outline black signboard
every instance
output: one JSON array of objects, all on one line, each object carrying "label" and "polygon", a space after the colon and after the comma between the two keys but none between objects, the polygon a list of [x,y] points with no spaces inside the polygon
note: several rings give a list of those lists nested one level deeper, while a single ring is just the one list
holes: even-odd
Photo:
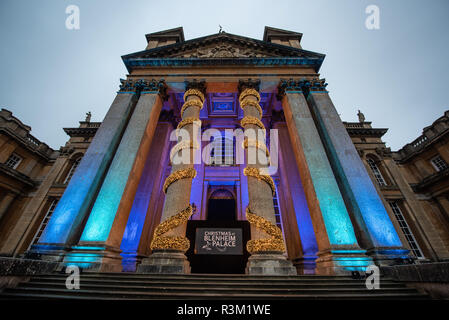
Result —
[{"label": "black signboard", "polygon": [[243,255],[242,234],[242,229],[238,228],[196,228],[195,254],[207,254],[230,255]]},{"label": "black signboard", "polygon": [[[232,274],[244,274],[249,254],[246,249],[247,242],[250,238],[250,226],[248,221],[219,221],[197,220],[188,220],[187,225],[186,236],[189,240],[191,245],[186,255],[190,263],[192,273]],[[221,234],[213,233],[206,234],[206,231],[211,232],[219,231],[231,233],[223,234],[223,238],[217,238]],[[218,242],[208,245],[204,240],[206,235],[206,241],[214,239]],[[233,242],[235,234],[235,246]],[[211,250],[205,249],[209,246]]]}]

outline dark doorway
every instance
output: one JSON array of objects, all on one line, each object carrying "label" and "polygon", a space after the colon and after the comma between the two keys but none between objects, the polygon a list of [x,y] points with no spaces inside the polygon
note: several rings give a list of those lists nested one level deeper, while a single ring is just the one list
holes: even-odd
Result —
[{"label": "dark doorway", "polygon": [[[207,208],[207,220],[203,221],[188,220],[186,235],[191,244],[190,248],[186,253],[190,263],[192,273],[232,274],[244,274],[246,265],[249,255],[246,249],[246,244],[250,237],[250,227],[248,221],[238,221],[236,211],[236,201],[234,198],[233,193],[225,188],[217,188],[209,197]],[[241,230],[241,238],[237,240],[242,249],[242,254],[200,254],[196,252],[196,236],[198,228],[214,230],[214,228],[221,228],[225,231],[239,229]]]},{"label": "dark doorway", "polygon": [[236,204],[234,199],[209,199],[207,221],[236,221],[236,209],[235,211]]}]

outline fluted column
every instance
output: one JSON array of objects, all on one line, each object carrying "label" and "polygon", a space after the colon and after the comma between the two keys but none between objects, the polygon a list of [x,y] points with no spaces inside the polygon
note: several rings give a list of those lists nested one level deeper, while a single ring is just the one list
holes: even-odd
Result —
[{"label": "fluted column", "polygon": [[193,212],[190,203],[192,181],[197,173],[194,167],[194,159],[196,151],[200,146],[199,135],[201,125],[199,114],[204,104],[206,88],[204,81],[200,82],[195,81],[186,83],[186,91],[184,95],[184,103],[181,110],[181,120],[177,128],[178,143],[171,149],[170,158],[172,165],[171,173],[164,182],[163,190],[166,194],[161,222],[155,230],[151,246],[153,253],[138,266],[137,272],[146,273],[190,273],[190,265],[184,253],[190,248],[189,240],[185,237],[187,222]]},{"label": "fluted column", "polygon": [[247,249],[251,256],[248,261],[247,273],[252,274],[289,275],[296,274],[296,270],[283,254],[286,250],[281,230],[276,225],[273,198],[275,191],[274,181],[269,174],[269,154],[265,143],[266,137],[266,129],[261,121],[262,115],[262,110],[259,104],[260,100],[258,89],[259,82],[253,81],[239,81],[239,88],[240,93],[239,98],[240,105],[244,112],[244,116],[240,123],[245,131],[245,138],[244,143],[247,165],[243,172],[248,178],[248,190],[249,204],[246,210],[246,217],[251,225],[251,239],[247,244]]}]

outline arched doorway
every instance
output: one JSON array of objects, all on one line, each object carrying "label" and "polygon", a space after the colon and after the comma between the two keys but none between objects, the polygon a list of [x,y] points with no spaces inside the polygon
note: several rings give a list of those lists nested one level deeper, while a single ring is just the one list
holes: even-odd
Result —
[{"label": "arched doorway", "polygon": [[213,191],[209,198],[208,202],[207,211],[207,221],[236,221],[236,202],[232,193],[232,192],[226,189],[218,189]]}]

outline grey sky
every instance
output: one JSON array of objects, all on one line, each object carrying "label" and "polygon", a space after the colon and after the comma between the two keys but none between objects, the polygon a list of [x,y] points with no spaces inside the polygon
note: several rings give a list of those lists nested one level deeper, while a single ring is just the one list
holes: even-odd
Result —
[{"label": "grey sky", "polygon": [[[211,1],[120,1],[116,0],[64,1],[48,0],[42,1],[0,0],[0,69],[2,77],[0,89],[0,106],[10,110],[26,124],[32,126],[32,134],[56,149],[68,139],[61,127],[76,127],[87,111],[92,111],[92,121],[101,121],[113,100],[121,78],[125,77],[126,70],[121,60],[121,55],[143,50],[146,44],[144,34],[176,27],[183,26],[186,40],[219,32],[218,24],[222,25],[226,32],[261,39],[266,25],[303,33],[302,45],[304,49],[327,54],[320,75],[326,78],[331,96],[344,121],[356,121],[356,111],[360,108],[373,126],[390,128],[384,139],[394,151],[420,135],[423,127],[429,125],[449,108],[449,89],[447,85],[449,41],[449,0],[412,1],[408,0],[382,1],[347,0],[339,1],[233,1],[229,0]],[[365,7],[374,3],[380,7],[380,30],[366,30],[365,25]],[[72,3],[80,7],[80,30],[67,30],[65,8]]]}]

